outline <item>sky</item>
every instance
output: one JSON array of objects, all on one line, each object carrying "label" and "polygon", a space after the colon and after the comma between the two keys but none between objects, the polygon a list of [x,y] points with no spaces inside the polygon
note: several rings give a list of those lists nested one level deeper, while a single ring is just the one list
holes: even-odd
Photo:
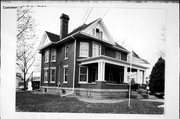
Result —
[{"label": "sky", "polygon": [[72,7],[74,6],[66,7],[49,6],[45,7],[34,7],[33,17],[35,18],[37,25],[37,30],[40,40],[45,30],[56,34],[60,34],[60,17],[62,13],[68,14],[70,18],[69,23],[69,32],[70,32],[77,27],[84,23],[88,24],[89,23],[101,17],[104,22],[114,41],[115,41],[129,50],[133,50],[141,57],[145,59],[150,62],[150,69],[146,71],[149,76],[152,66],[156,63],[159,57],[158,51],[165,48],[165,42],[160,41],[162,32],[161,27],[164,26],[166,27],[166,13],[165,9],[153,8],[134,8],[128,9],[130,8],[106,7]]}]

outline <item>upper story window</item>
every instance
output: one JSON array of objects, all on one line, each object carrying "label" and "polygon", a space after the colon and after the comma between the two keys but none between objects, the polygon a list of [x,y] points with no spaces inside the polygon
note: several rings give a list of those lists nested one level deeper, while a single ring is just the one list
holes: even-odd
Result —
[{"label": "upper story window", "polygon": [[121,53],[116,51],[116,59],[122,60],[121,59]]},{"label": "upper story window", "polygon": [[104,38],[103,37],[103,33],[104,32],[100,31],[100,29],[96,28],[97,29],[93,29],[93,35],[100,39]]},{"label": "upper story window", "polygon": [[89,43],[87,42],[80,42],[80,49],[79,56],[82,57],[88,57],[89,55]]},{"label": "upper story window", "polygon": [[101,55],[101,45],[97,43],[93,43],[92,50],[93,48],[92,56],[97,56]]},{"label": "upper story window", "polygon": [[56,49],[52,49],[51,52],[51,61],[54,62],[56,61]]},{"label": "upper story window", "polygon": [[66,46],[65,47],[65,59],[68,59],[68,55],[69,47],[68,45]]},{"label": "upper story window", "polygon": [[45,63],[48,62],[49,62],[49,50],[46,50],[45,53]]}]

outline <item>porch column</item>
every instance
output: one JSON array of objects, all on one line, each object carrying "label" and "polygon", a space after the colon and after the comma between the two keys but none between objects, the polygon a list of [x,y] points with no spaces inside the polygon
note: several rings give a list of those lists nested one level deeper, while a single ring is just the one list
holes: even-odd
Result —
[{"label": "porch column", "polygon": [[143,78],[142,76],[143,80],[142,84],[146,84],[146,70],[144,70],[143,73]]},{"label": "porch column", "polygon": [[128,83],[127,80],[127,67],[124,66],[124,83]]},{"label": "porch column", "polygon": [[105,62],[98,62],[98,81],[105,81],[104,77],[105,73]]},{"label": "porch column", "polygon": [[137,82],[135,83],[141,84],[142,81],[141,80],[140,71],[141,70],[137,69],[137,75],[136,79],[137,77]]}]

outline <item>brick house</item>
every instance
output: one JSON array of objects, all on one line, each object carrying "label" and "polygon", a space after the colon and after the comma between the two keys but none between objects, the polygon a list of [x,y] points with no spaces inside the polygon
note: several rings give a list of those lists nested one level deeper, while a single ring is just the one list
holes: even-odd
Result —
[{"label": "brick house", "polygon": [[[112,97],[111,93],[115,96],[118,92],[122,94],[128,91],[128,83],[130,71],[130,63],[128,57],[130,53],[128,50],[114,42],[104,23],[102,19],[98,19],[88,24],[84,24],[73,30],[72,32],[68,33],[68,27],[69,15],[62,14],[60,18],[60,35],[58,35],[45,31],[40,44],[40,52],[42,56],[41,65],[41,90],[51,93],[58,93],[57,84],[60,83],[63,89],[68,92],[79,95],[89,97],[97,97],[108,96]],[[132,76],[137,84],[145,84],[146,72],[147,67],[138,63],[132,63]],[[146,61],[134,55],[136,55],[134,52],[133,57],[142,62]]]}]

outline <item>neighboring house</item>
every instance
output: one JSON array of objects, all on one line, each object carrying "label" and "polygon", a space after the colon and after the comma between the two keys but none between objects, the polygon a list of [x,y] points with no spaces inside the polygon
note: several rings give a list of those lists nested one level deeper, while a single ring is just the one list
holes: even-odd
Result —
[{"label": "neighboring house", "polygon": [[[73,90],[75,94],[80,95],[93,96],[97,95],[101,97],[103,93],[104,94],[109,91],[120,91],[124,90],[127,91],[127,84],[129,79],[130,69],[130,63],[128,60],[128,54],[131,54],[128,50],[114,42],[104,23],[102,19],[98,19],[88,24],[84,24],[69,33],[68,32],[69,15],[62,14],[60,18],[61,25],[60,26],[60,36],[46,31],[43,36],[40,45],[40,53],[42,54],[41,67],[41,88],[43,91],[50,92],[57,90],[57,85],[59,82],[66,91]],[[135,83],[142,84],[146,84],[146,71],[147,67],[137,63],[132,63],[132,68],[133,76],[135,79]],[[144,61],[143,60],[139,58],[140,61]]]}]

